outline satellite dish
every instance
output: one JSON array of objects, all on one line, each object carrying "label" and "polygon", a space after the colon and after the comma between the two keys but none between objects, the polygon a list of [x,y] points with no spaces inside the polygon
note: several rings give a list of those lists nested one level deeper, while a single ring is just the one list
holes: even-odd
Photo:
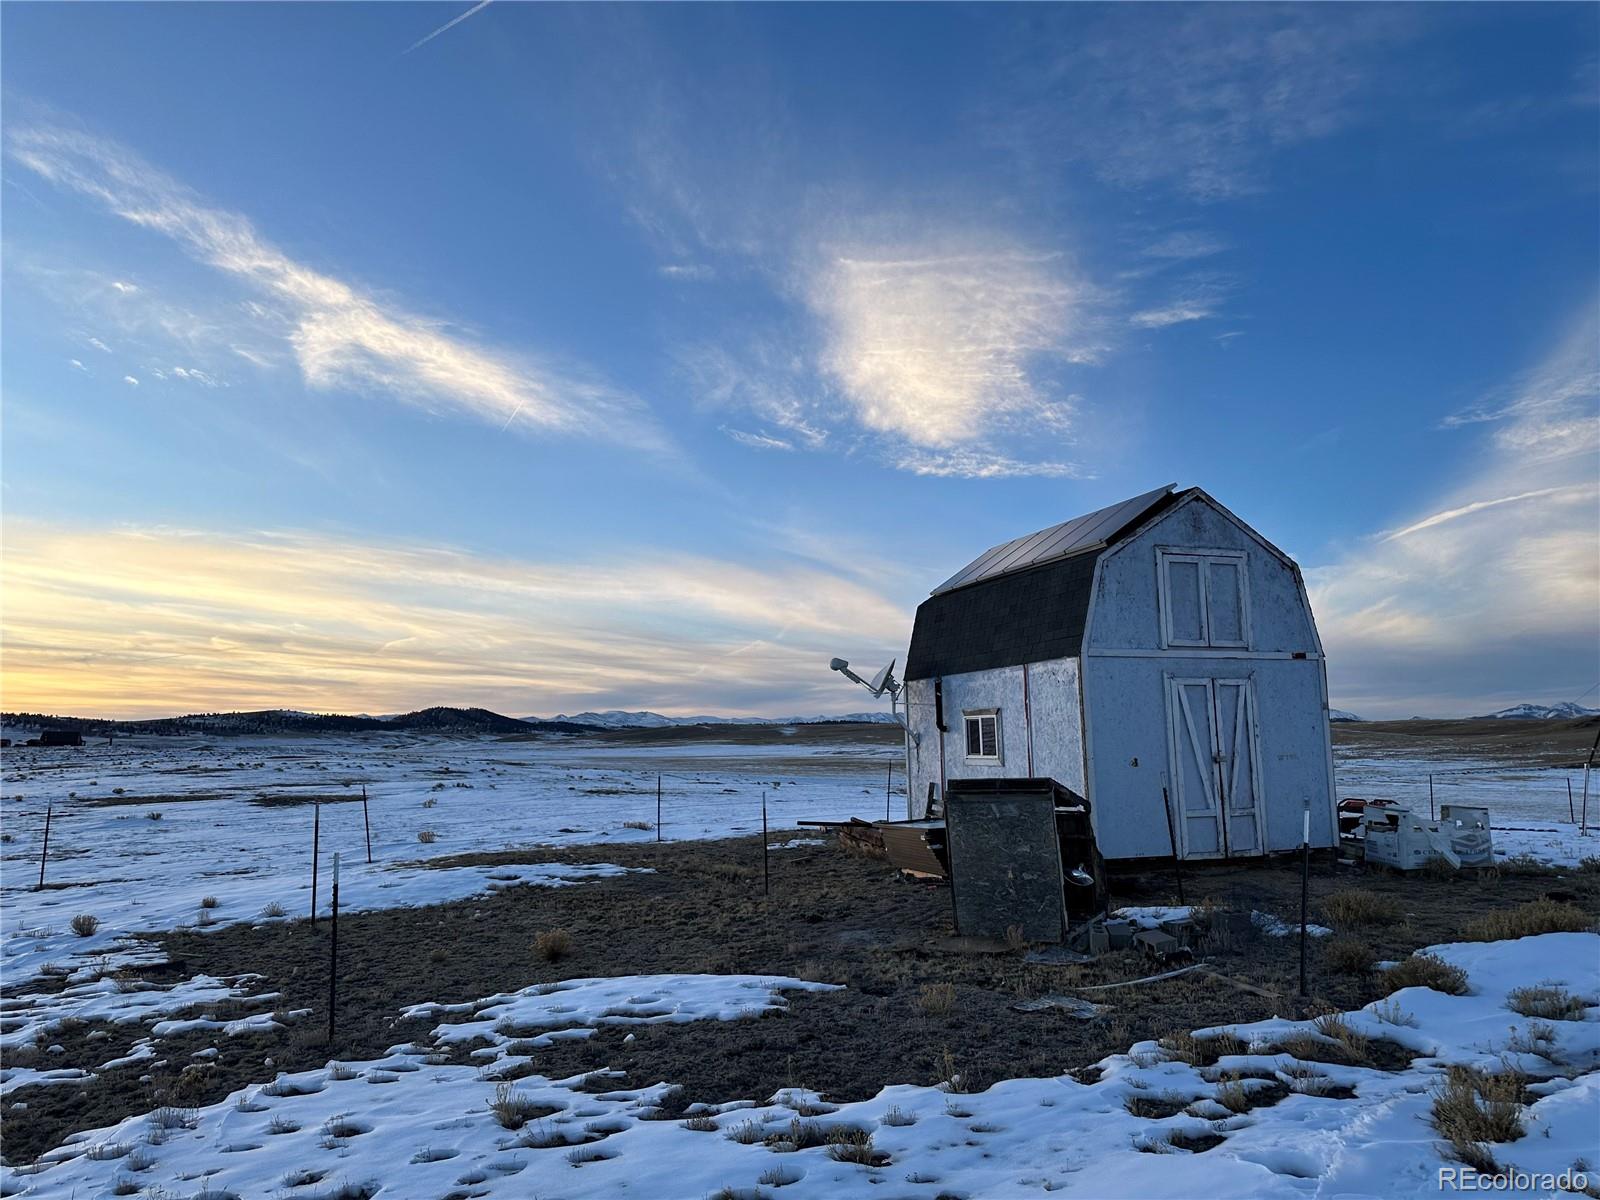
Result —
[{"label": "satellite dish", "polygon": [[896,659],[891,661],[873,676],[868,686],[873,695],[877,696],[882,694],[895,664]]}]

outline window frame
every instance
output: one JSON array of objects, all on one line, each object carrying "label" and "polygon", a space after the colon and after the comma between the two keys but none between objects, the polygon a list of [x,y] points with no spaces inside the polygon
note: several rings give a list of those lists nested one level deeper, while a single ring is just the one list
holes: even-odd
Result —
[{"label": "window frame", "polygon": [[[994,708],[973,710],[963,710],[963,727],[965,758],[971,761],[999,763],[1002,757],[1001,726],[999,708]],[[993,722],[993,735],[994,753],[990,755],[982,754],[982,723],[986,720]],[[978,725],[978,745],[980,753],[971,753],[971,727],[975,721]]]},{"label": "window frame", "polygon": [[[1162,547],[1157,550],[1157,577],[1159,597],[1161,642],[1163,649],[1250,649],[1253,643],[1247,551],[1198,548]],[[1220,562],[1232,563],[1237,572],[1241,640],[1220,640],[1213,636],[1210,613],[1211,565]],[[1198,640],[1179,638],[1173,632],[1173,613],[1169,566],[1174,562],[1193,562],[1197,567],[1202,638]]]}]

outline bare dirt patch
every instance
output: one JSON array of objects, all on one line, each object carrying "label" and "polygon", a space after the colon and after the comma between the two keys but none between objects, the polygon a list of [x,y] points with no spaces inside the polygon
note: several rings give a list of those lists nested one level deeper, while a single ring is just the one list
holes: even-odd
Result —
[{"label": "bare dirt patch", "polygon": [[309,805],[359,802],[363,797],[359,794],[346,793],[305,794],[307,793],[263,793],[250,798],[248,803],[261,807],[295,807]]}]

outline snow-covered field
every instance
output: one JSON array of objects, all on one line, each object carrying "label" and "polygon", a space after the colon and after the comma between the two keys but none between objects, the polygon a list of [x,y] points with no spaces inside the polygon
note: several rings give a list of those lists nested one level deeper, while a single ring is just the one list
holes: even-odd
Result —
[{"label": "snow-covered field", "polygon": [[[1336,791],[1339,797],[1384,798],[1411,804],[1418,812],[1428,812],[1431,779],[1434,804],[1473,804],[1488,806],[1495,826],[1564,823],[1581,815],[1583,770],[1571,768],[1520,766],[1457,753],[1436,755],[1375,753],[1369,747],[1334,746]],[[1600,774],[1598,770],[1590,779],[1589,827],[1600,827]],[[1569,785],[1572,807],[1569,813]]]},{"label": "snow-covered field", "polygon": [[[656,838],[657,777],[662,776],[661,835],[670,838],[704,838],[760,831],[764,791],[772,828],[793,827],[797,820],[883,815],[885,782],[894,747],[868,745],[797,753],[793,747],[694,745],[608,748],[552,742],[358,736],[345,738],[125,739],[75,750],[7,750],[0,818],[6,840],[0,858],[0,960],[8,986],[53,967],[69,968],[110,955],[114,964],[148,956],[124,937],[142,931],[298,918],[310,910],[314,797],[321,796],[319,913],[328,910],[332,856],[341,854],[341,909],[354,910],[438,903],[524,882],[559,886],[618,872],[615,866],[419,867],[416,860],[540,844],[643,841]],[[52,812],[45,890],[35,892],[47,807]],[[70,927],[80,913],[98,920],[97,930],[81,938]],[[367,792],[373,864],[368,867],[362,791]]]},{"label": "snow-covered field", "polygon": [[[837,1109],[801,1092],[750,1098],[691,1126],[649,1118],[662,1090],[603,1092],[592,1080],[500,1079],[538,1066],[538,1046],[610,1023],[741,1019],[782,1003],[783,992],[819,985],[775,977],[681,975],[569,981],[446,1008],[420,994],[407,1013],[439,1018],[432,1045],[395,1047],[385,1059],[270,1079],[204,1110],[160,1110],[78,1137],[31,1168],[0,1175],[2,1195],[361,1196],[371,1181],[387,1196],[707,1196],[729,1187],[734,1195],[1013,1196],[1058,1189],[1086,1196],[1436,1195],[1440,1150],[1424,1119],[1442,1063],[1496,1059],[1528,1041],[1527,1021],[1504,1008],[1508,980],[1561,980],[1590,1006],[1582,1021],[1562,1022],[1538,1075],[1562,1071],[1528,1112],[1531,1135],[1494,1151],[1503,1165],[1560,1172],[1582,1154],[1600,1166],[1600,937],[1572,934],[1439,950],[1472,974],[1471,996],[1402,991],[1397,1002],[1417,1023],[1375,1029],[1420,1055],[1407,1071],[1311,1067],[1355,1096],[1324,1097],[1284,1055],[1264,1052],[1281,1028],[1240,1030],[1256,1047],[1221,1067],[1274,1074],[1295,1086],[1282,1103],[1236,1116],[1215,1102],[1221,1072],[1167,1059],[1148,1043],[1106,1060],[1099,1081],[1007,1080],[977,1096],[906,1085]],[[136,933],[299,919],[310,910],[314,797],[322,797],[318,912],[327,912],[332,855],[341,855],[341,910],[432,904],[517,885],[573,886],[623,870],[606,863],[428,867],[425,858],[536,845],[654,840],[657,776],[662,780],[662,837],[703,838],[759,831],[763,791],[774,830],[805,820],[882,816],[895,745],[609,745],[591,742],[355,736],[297,738],[129,739],[72,750],[7,750],[0,813],[0,966],[9,995],[0,1007],[0,1050],[45,1044],[71,1018],[140,1025],[133,1061],[157,1057],[163,1035],[196,1027],[198,1007],[226,998],[238,1015],[213,1022],[217,1039],[291,1019],[251,977],[129,984],[110,973],[155,953]],[[1565,821],[1565,772],[1500,768],[1444,778],[1439,760],[1338,756],[1339,794],[1426,801],[1430,768],[1438,800],[1488,803],[1500,856],[1524,852],[1567,866],[1600,851],[1600,836],[1582,840]],[[4,1092],[37,1083],[80,1087],[113,1064],[91,1060],[0,1070]],[[783,1142],[835,1129],[871,1134],[871,1149],[851,1152]],[[545,1114],[510,1129],[488,1107],[505,1087]],[[1131,1095],[1181,1095],[1188,1111],[1156,1120],[1126,1110]],[[477,1068],[446,1064],[435,1050],[474,1036],[490,1037]],[[1170,1135],[1204,1133],[1226,1139],[1200,1158],[1168,1144]],[[45,890],[35,891],[47,806],[52,812]],[[362,790],[367,791],[373,863],[368,866]],[[71,927],[79,914],[98,922],[85,937]],[[1364,1028],[1384,1019],[1376,1010],[1351,1017]],[[64,991],[41,981],[66,975]]]}]

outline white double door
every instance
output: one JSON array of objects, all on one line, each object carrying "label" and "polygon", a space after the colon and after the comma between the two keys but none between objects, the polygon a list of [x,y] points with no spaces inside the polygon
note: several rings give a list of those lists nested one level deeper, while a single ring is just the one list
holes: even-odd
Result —
[{"label": "white double door", "polygon": [[1260,777],[1255,696],[1251,678],[1167,678],[1169,745],[1180,852],[1185,859],[1264,854],[1264,825],[1259,785]]}]

